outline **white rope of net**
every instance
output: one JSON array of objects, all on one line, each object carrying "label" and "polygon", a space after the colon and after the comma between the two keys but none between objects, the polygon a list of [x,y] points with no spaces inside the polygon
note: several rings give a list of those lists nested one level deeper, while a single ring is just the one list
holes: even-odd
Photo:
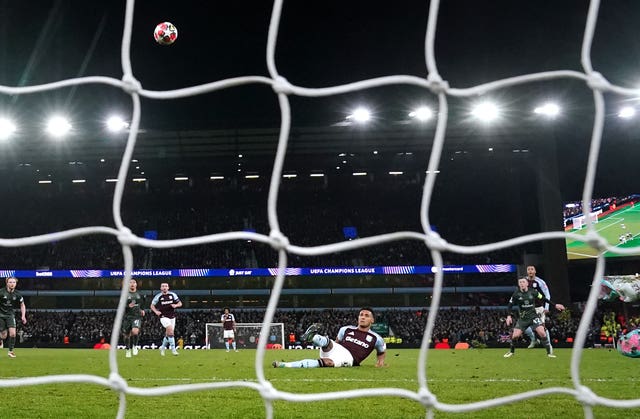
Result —
[{"label": "white rope of net", "polygon": [[[0,239],[0,246],[7,247],[29,246],[93,234],[116,235],[123,249],[125,275],[123,284],[127,284],[133,269],[132,245],[152,248],[169,248],[235,240],[250,240],[271,245],[279,254],[278,270],[261,329],[260,342],[266,342],[283,285],[288,253],[304,256],[316,256],[406,239],[422,241],[430,251],[436,270],[430,309],[417,365],[418,391],[396,388],[375,388],[308,394],[296,394],[275,389],[264,375],[265,345],[258,346],[255,361],[257,382],[235,381],[164,386],[151,388],[130,387],[119,373],[116,351],[128,290],[123,286],[113,327],[109,357],[110,374],[108,378],[79,374],[7,379],[0,379],[0,387],[9,387],[61,383],[90,383],[109,387],[120,394],[120,402],[116,418],[124,418],[126,410],[126,395],[152,396],[235,387],[245,387],[258,391],[265,402],[265,417],[273,418],[273,402],[277,400],[296,402],[379,396],[395,396],[413,400],[425,406],[426,417],[432,417],[435,411],[466,412],[489,408],[552,394],[569,394],[582,404],[585,418],[593,418],[593,406],[628,408],[640,407],[640,399],[618,400],[599,396],[581,382],[579,369],[587,333],[597,305],[599,280],[604,274],[603,250],[623,255],[638,253],[638,248],[620,248],[609,245],[595,230],[589,214],[605,116],[604,92],[637,97],[640,91],[613,85],[592,68],[590,56],[600,2],[596,0],[591,1],[584,32],[581,55],[583,72],[565,70],[551,71],[512,77],[463,89],[450,87],[438,72],[434,47],[440,1],[430,1],[424,53],[429,76],[425,79],[407,75],[394,75],[323,88],[309,88],[292,85],[277,70],[275,54],[283,1],[275,0],[270,23],[266,55],[269,77],[257,76],[239,77],[168,91],[148,91],[134,76],[129,56],[134,12],[134,0],[127,0],[121,51],[122,80],[98,76],[77,78],[39,85],[19,87],[0,86],[0,94],[22,95],[87,84],[105,84],[121,89],[131,96],[133,108],[130,130],[119,170],[112,207],[116,229],[100,226],[78,228],[62,232],[12,239]],[[582,198],[587,227],[587,237],[567,232],[549,232],[532,234],[494,243],[472,246],[462,246],[449,243],[431,229],[428,214],[447,127],[448,107],[447,97],[469,97],[521,84],[561,78],[582,80],[592,90],[595,112],[587,169]],[[450,404],[440,402],[430,390],[427,374],[428,346],[434,328],[435,314],[439,308],[443,284],[442,253],[478,254],[533,242],[566,238],[584,241],[599,252],[591,290],[578,330],[572,353],[571,370],[573,388],[557,387],[535,390],[472,403]],[[349,241],[302,248],[289,242],[280,229],[276,207],[291,124],[289,95],[317,97],[341,94],[386,85],[411,85],[424,88],[438,97],[438,116],[420,210],[423,233],[397,232]],[[122,222],[121,205],[125,182],[139,130],[141,110],[140,96],[152,99],[173,99],[203,94],[242,85],[257,84],[270,84],[278,98],[281,114],[279,140],[272,172],[267,204],[270,236],[248,232],[231,232],[174,240],[149,240],[134,235]]]}]

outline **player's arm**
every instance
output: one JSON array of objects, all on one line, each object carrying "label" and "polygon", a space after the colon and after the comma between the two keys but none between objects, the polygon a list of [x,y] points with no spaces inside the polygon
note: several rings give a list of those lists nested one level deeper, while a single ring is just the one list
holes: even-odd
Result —
[{"label": "player's arm", "polygon": [[336,338],[335,341],[335,342],[339,343],[343,340],[345,332],[346,332],[347,326],[344,326],[340,328]]},{"label": "player's arm", "polygon": [[514,299],[513,294],[509,301],[507,309],[508,313],[508,314],[505,320],[507,326],[510,326],[513,322],[513,303]]},{"label": "player's arm", "polygon": [[[542,292],[546,298],[547,300],[551,300],[551,297],[549,289],[545,281],[539,278],[540,283],[540,287],[539,288]],[[546,302],[544,306],[545,310],[545,311],[549,311],[550,304]]]},{"label": "player's arm", "polygon": [[144,295],[141,296],[140,305],[140,312],[141,316],[145,316],[145,309],[142,307],[144,307],[147,300],[147,297]]},{"label": "player's arm", "polygon": [[22,300],[20,304],[21,318],[23,324],[25,324],[27,323],[26,314],[26,306],[23,300]]},{"label": "player's arm", "polygon": [[183,305],[181,300],[178,300],[173,304],[172,305],[173,308],[179,308],[183,306],[181,305]]},{"label": "player's arm", "polygon": [[376,341],[376,345],[375,345],[377,353],[377,357],[375,366],[377,367],[381,367],[385,366],[386,348],[386,344],[382,338],[378,337]]},{"label": "player's arm", "polygon": [[153,299],[150,305],[150,308],[156,315],[160,316],[161,314],[161,312],[157,309],[155,305],[158,303],[160,294],[157,294]]},{"label": "player's arm", "polygon": [[557,311],[562,311],[565,309],[564,305],[557,303],[553,302],[544,295],[540,293],[538,293],[537,298],[542,301],[542,302],[547,303],[551,306],[555,307]]}]

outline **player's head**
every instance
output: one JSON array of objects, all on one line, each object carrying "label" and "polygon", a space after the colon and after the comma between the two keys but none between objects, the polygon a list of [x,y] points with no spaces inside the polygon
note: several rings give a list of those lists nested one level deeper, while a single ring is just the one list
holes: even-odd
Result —
[{"label": "player's head", "polygon": [[160,289],[163,294],[166,294],[169,290],[169,284],[166,282],[162,282],[160,286]]},{"label": "player's head", "polygon": [[529,286],[529,282],[527,278],[526,277],[524,278],[519,278],[518,281],[518,285],[520,290],[523,291],[527,291]]},{"label": "player's head", "polygon": [[129,282],[129,289],[131,292],[135,292],[137,289],[137,282],[136,280],[132,278]]},{"label": "player's head", "polygon": [[15,289],[16,285],[17,285],[18,279],[14,277],[7,277],[6,279],[6,283],[7,289],[11,290]]},{"label": "player's head", "polygon": [[358,327],[369,329],[375,321],[374,313],[372,309],[368,307],[364,307],[360,309],[358,319]]},{"label": "player's head", "polygon": [[224,307],[223,312],[225,313],[223,314],[228,314],[230,311],[229,307]]},{"label": "player's head", "polygon": [[528,265],[526,269],[527,273],[527,277],[532,280],[532,279],[536,277],[536,270],[535,266],[531,265]]}]

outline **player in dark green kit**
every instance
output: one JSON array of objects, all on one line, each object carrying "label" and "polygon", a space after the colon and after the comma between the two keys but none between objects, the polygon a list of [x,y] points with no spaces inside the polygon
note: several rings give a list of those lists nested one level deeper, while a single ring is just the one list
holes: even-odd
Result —
[{"label": "player in dark green kit", "polygon": [[551,351],[550,343],[544,328],[544,324],[535,309],[537,300],[555,307],[559,311],[565,310],[563,304],[555,304],[548,299],[537,289],[529,288],[529,283],[526,277],[518,279],[518,288],[510,298],[508,306],[509,314],[506,319],[507,327],[513,323],[512,313],[514,304],[519,307],[519,317],[514,327],[511,340],[510,349],[504,356],[506,358],[513,356],[515,351],[514,342],[520,338],[524,330],[530,327],[536,332],[542,342],[547,352],[547,356],[551,358],[555,358],[555,356]]},{"label": "player in dark green kit", "polygon": [[126,357],[129,358],[138,354],[138,343],[140,330],[142,322],[142,318],[145,314],[144,310],[142,309],[143,297],[137,290],[137,282],[134,278],[129,281],[129,293],[122,324],[122,332],[124,335],[124,339],[126,350]]},{"label": "player in dark green kit", "polygon": [[7,339],[7,331],[8,333],[8,356],[12,358],[16,357],[14,350],[16,339],[16,328],[15,309],[19,307],[21,312],[21,322],[26,325],[26,306],[23,297],[16,289],[18,280],[14,277],[8,277],[6,280],[6,286],[0,290],[0,338],[3,340]]}]

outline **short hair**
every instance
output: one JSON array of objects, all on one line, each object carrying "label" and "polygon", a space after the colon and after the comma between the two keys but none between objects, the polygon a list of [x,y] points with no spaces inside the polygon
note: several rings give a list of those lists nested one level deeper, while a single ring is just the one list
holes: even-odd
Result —
[{"label": "short hair", "polygon": [[223,312],[226,310],[230,311],[230,308],[228,307],[224,307],[223,310]]},{"label": "short hair", "polygon": [[15,279],[17,285],[18,281],[18,278],[17,277],[9,276],[10,277],[6,277],[5,282],[6,283],[8,283],[8,280],[11,279]]},{"label": "short hair", "polygon": [[371,309],[373,308],[367,307],[361,307],[359,311],[361,311],[365,310],[371,312],[372,317],[375,318],[375,314],[373,310]]}]

